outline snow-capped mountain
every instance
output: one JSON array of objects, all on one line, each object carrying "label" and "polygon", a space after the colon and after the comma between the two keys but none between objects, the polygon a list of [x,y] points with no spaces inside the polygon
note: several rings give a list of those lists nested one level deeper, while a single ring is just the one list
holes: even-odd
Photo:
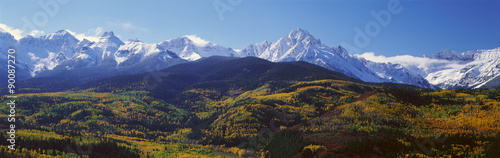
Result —
[{"label": "snow-capped mountain", "polygon": [[298,28],[298,29],[293,30],[286,36],[273,43],[269,43],[265,41],[261,43],[251,45],[241,51],[240,54],[251,56],[255,56],[275,62],[300,61],[305,61],[311,63],[333,70],[337,71],[358,79],[369,82],[389,82],[410,84],[427,88],[434,88],[424,78],[417,74],[411,72],[400,65],[393,64],[377,63],[369,61],[349,55],[345,49],[340,46],[336,47],[327,46],[321,43],[321,41],[315,38],[306,30]]},{"label": "snow-capped mountain", "polygon": [[105,32],[99,39],[99,41],[92,45],[91,48],[92,48],[97,52],[101,53],[102,54],[101,59],[105,59],[111,57],[113,57],[113,54],[118,50],[120,46],[126,44],[113,34],[112,30],[111,32]]},{"label": "snow-capped mountain", "polygon": [[463,53],[459,53],[447,50],[443,50],[435,54],[427,56],[424,56],[424,58],[440,59],[449,60],[453,65],[445,69],[430,72],[426,78],[430,83],[444,89],[467,88],[481,88],[481,86],[487,83],[494,78],[500,76],[500,48],[496,48],[496,49],[469,51]]},{"label": "snow-capped mountain", "polygon": [[469,51],[461,53],[458,53],[449,49],[443,49],[437,53],[430,55],[423,55],[423,57],[425,57],[435,59],[441,59],[459,61],[470,61],[474,60],[474,55],[477,53],[474,51]]},{"label": "snow-capped mountain", "polygon": [[264,42],[253,44],[252,44],[248,46],[242,50],[239,51],[239,54],[242,56],[254,56],[258,57],[259,56],[265,51],[269,48],[272,43],[270,43],[267,41],[262,41]]},{"label": "snow-capped mountain", "polygon": [[75,51],[75,52],[71,60],[72,60],[72,64],[67,64],[65,68],[70,69],[80,68],[84,67],[95,66],[99,64],[102,60],[102,54],[98,52],[91,48],[95,43],[85,39],[76,44]]},{"label": "snow-capped mountain", "polygon": [[180,63],[186,62],[186,60],[182,59],[172,52],[163,48],[157,44],[151,44],[145,43],[139,40],[131,40],[124,42],[115,36],[113,32],[105,32],[96,43],[92,42],[85,39],[76,44],[73,56],[59,63],[52,71],[58,71],[71,70],[81,68],[86,68],[99,67],[101,71],[113,71],[111,72],[102,72],[107,74],[103,76],[111,76],[121,74],[137,73],[162,69]]},{"label": "snow-capped mountain", "polygon": [[35,76],[42,72],[54,69],[58,65],[73,56],[75,47],[79,40],[75,38],[72,34],[65,30],[61,30],[54,33],[38,37],[28,36],[23,38],[19,40],[18,51],[18,59],[26,63],[32,71],[31,72],[31,76]]},{"label": "snow-capped mountain", "polygon": [[499,78],[500,70],[500,57],[499,48],[490,50],[468,51],[463,53],[459,53],[449,50],[443,50],[435,54],[422,56],[422,58],[443,61],[428,65],[412,66],[398,63],[378,62],[367,60],[359,56],[351,55],[341,46],[329,46],[322,44],[320,40],[313,37],[308,31],[298,28],[274,42],[264,41],[260,43],[252,44],[241,50],[237,50],[212,43],[195,36],[189,35],[153,44],[146,43],[137,39],[123,42],[112,32],[105,32],[96,43],[85,39],[80,41],[68,31],[61,30],[54,33],[38,37],[27,36],[17,41],[7,32],[0,29],[0,50],[5,53],[9,47],[15,46],[19,53],[18,62],[23,70],[33,77],[46,76],[51,76],[60,72],[70,70],[77,71],[83,69],[87,72],[95,70],[103,71],[99,76],[103,77],[121,74],[136,73],[162,69],[177,64],[196,60],[202,58],[216,55],[221,56],[240,57],[253,56],[275,62],[303,61],[315,64],[367,82],[388,82],[409,84],[427,88],[433,88],[438,87],[443,89],[460,88],[471,88],[480,87],[495,78]]},{"label": "snow-capped mountain", "polygon": [[185,62],[185,60],[181,58],[176,54],[169,50],[162,47],[158,44],[151,44],[145,43],[141,41],[136,40],[132,40],[125,42],[125,44],[118,49],[114,54],[114,59],[117,63],[118,68],[130,67],[136,64],[147,62],[149,66],[153,66],[156,68],[161,69],[177,64]]},{"label": "snow-capped mountain", "polygon": [[166,50],[169,50],[176,53],[181,58],[189,61],[193,61],[204,57],[215,56],[215,55],[222,56],[240,56],[235,50],[218,45],[204,40],[196,36],[186,36],[180,37],[175,39],[169,40],[159,43],[159,46]]},{"label": "snow-capped mountain", "polygon": [[383,83],[384,82],[388,82],[387,79],[390,82],[396,83],[400,83],[414,85],[426,88],[437,89],[432,85],[418,73],[407,68],[400,64],[386,63],[379,63],[370,61],[363,58],[359,58],[359,60],[363,61],[365,66],[380,77],[384,79]]},{"label": "snow-capped mountain", "polygon": [[0,40],[1,38],[0,47],[1,55],[0,59],[5,59],[7,58],[7,54],[9,48],[10,50],[10,47],[14,47],[18,45],[18,41],[9,33],[5,31],[1,28],[0,29]]},{"label": "snow-capped mountain", "polygon": [[[0,65],[0,68],[3,74],[7,74],[8,69],[7,65],[8,59],[8,50],[13,48],[17,50],[19,46],[19,41],[16,40],[11,34],[0,28],[0,62],[5,63]],[[11,54],[15,57],[16,61],[16,78],[19,80],[23,80],[31,77],[29,73],[32,71],[26,63],[21,60],[18,59],[20,52],[15,52],[17,53]],[[8,78],[4,77],[5,78],[0,78],[0,82],[5,83],[7,83]]]}]

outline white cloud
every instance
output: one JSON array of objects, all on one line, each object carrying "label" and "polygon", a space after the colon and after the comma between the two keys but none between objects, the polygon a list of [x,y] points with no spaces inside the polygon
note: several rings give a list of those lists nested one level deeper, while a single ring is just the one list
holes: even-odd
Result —
[{"label": "white cloud", "polygon": [[21,39],[23,36],[24,38],[23,31],[19,29],[15,29],[11,27],[4,24],[1,24],[0,22],[0,28],[4,30],[4,31],[9,33],[17,40]]},{"label": "white cloud", "polygon": [[137,31],[148,32],[149,30],[149,29],[135,25],[135,24],[128,22],[112,22],[108,23],[108,24],[113,27],[117,27],[125,30],[133,31]]},{"label": "white cloud", "polygon": [[187,35],[183,36],[186,37],[192,41],[195,42],[193,43],[199,47],[203,47],[209,44],[211,42],[201,39],[202,38],[195,36],[197,35]]},{"label": "white cloud", "polygon": [[426,76],[430,72],[437,71],[435,70],[454,69],[463,67],[463,63],[459,63],[458,61],[452,61],[440,59],[434,59],[421,57],[417,57],[409,55],[400,55],[396,56],[388,57],[381,55],[376,55],[372,52],[367,52],[360,55],[355,53],[354,56],[361,57],[368,60],[375,62],[388,63],[399,64],[405,67],[415,71],[420,71],[422,76]]},{"label": "white cloud", "polygon": [[34,37],[39,37],[37,36],[45,35],[45,32],[40,30],[33,30],[27,35],[30,35]]},{"label": "white cloud", "polygon": [[127,22],[128,23],[123,23],[122,22],[121,27],[127,30],[135,30],[144,31],[148,31],[148,29],[137,26],[131,23]]},{"label": "white cloud", "polygon": [[355,54],[355,56],[362,57],[368,60],[376,62],[389,63],[387,62],[400,64],[404,66],[414,65],[418,65],[425,64],[423,65],[432,64],[442,64],[451,63],[451,61],[438,59],[434,59],[421,57],[416,57],[409,55],[400,55],[391,57],[387,57],[382,55],[375,55],[375,53],[371,52],[367,52],[361,55]]},{"label": "white cloud", "polygon": [[88,30],[87,34],[90,35],[97,36],[101,36],[101,35],[104,31],[105,30],[101,27],[96,27],[98,28],[90,29]]}]

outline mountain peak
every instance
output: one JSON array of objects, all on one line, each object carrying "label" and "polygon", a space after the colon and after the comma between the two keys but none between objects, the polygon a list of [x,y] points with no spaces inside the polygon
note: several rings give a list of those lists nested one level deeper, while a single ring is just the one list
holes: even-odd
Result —
[{"label": "mountain peak", "polygon": [[63,30],[59,30],[54,33],[60,34],[64,34],[69,33],[69,31],[62,29]]},{"label": "mountain peak", "polygon": [[290,38],[295,38],[295,39],[303,37],[311,36],[309,32],[307,30],[300,28],[299,28],[292,30],[288,35],[287,37]]},{"label": "mountain peak", "polygon": [[315,38],[306,30],[301,28],[298,28],[293,30],[287,35],[287,39],[293,43],[301,42],[305,44],[309,44],[314,45],[322,43],[319,40]]},{"label": "mountain peak", "polygon": [[66,36],[72,36],[74,35],[69,32],[70,31],[64,30],[59,30],[51,34],[48,35],[57,36],[63,37]]},{"label": "mountain peak", "polygon": [[442,49],[437,53],[440,54],[458,54],[456,52],[450,49]]},{"label": "mountain peak", "polygon": [[113,31],[109,31],[111,32],[104,32],[102,36],[100,37],[102,38],[106,38],[117,37],[115,36]]},{"label": "mountain peak", "polygon": [[428,55],[424,55],[424,57],[427,57],[435,59],[441,59],[450,60],[454,60],[462,58],[462,55],[452,50],[448,49],[441,49],[440,51],[434,54]]},{"label": "mountain peak", "polygon": [[203,39],[195,35],[186,35],[182,37],[189,39],[194,45],[195,45],[199,47],[204,47],[212,43],[210,43],[210,42]]},{"label": "mountain peak", "polygon": [[69,39],[72,39],[77,41],[76,37],[68,31],[66,30],[59,30],[55,32],[50,34],[39,37],[42,39],[49,40]]},{"label": "mountain peak", "polygon": [[425,55],[424,53],[423,57],[427,58],[438,59],[451,60],[466,61],[470,61],[474,60],[474,55],[475,57],[478,51],[469,51],[461,53],[459,53],[449,49],[441,49],[440,51],[434,54],[429,55]]},{"label": "mountain peak", "polygon": [[309,35],[309,32],[305,29],[301,28],[297,28],[293,30],[289,33],[292,34],[297,34],[298,33],[305,34]]},{"label": "mountain peak", "polygon": [[125,43],[119,39],[119,38],[114,35],[113,31],[109,31],[111,32],[107,32],[103,33],[103,34],[100,38],[98,42],[99,43],[112,43],[116,44],[116,46],[122,45]]}]

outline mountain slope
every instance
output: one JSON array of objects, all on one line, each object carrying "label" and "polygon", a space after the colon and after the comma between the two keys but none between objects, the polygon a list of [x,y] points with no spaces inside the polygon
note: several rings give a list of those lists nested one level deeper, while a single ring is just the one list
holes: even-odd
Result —
[{"label": "mountain slope", "polygon": [[236,51],[230,48],[227,48],[204,40],[198,37],[194,36],[185,36],[174,39],[165,41],[158,44],[161,48],[175,52],[179,57],[186,60],[191,61],[197,60],[204,57],[217,56],[230,56],[228,57],[238,56]]},{"label": "mountain slope", "polygon": [[366,60],[349,55],[347,51],[340,46],[336,47],[330,47],[321,43],[321,41],[315,38],[306,30],[300,28],[293,30],[286,36],[273,43],[269,43],[265,41],[261,43],[251,45],[241,51],[239,54],[253,56],[252,55],[275,62],[303,61],[311,63],[336,71],[340,72],[352,77],[368,82],[388,82],[409,84],[431,89],[435,88],[427,82],[424,78],[417,74],[411,72],[400,65],[387,64],[371,62]]},{"label": "mountain slope", "polygon": [[[27,36],[17,41],[9,33],[4,31],[0,33],[1,42],[0,49],[4,50],[11,46],[16,46],[19,53],[18,62],[20,80],[32,77],[49,77],[69,71],[84,72],[101,71],[102,77],[93,78],[89,73],[84,79],[86,81],[123,74],[131,74],[158,70],[182,63],[212,56],[243,57],[257,57],[274,62],[280,62],[303,61],[327,68],[367,82],[386,82],[408,84],[432,89],[477,88],[499,74],[498,63],[500,65],[498,49],[473,51],[459,53],[449,50],[445,50],[422,58],[448,61],[439,65],[427,65],[423,67],[409,67],[405,64],[372,62],[357,56],[350,55],[342,46],[332,47],[322,44],[320,40],[315,38],[306,30],[298,28],[274,42],[265,41],[257,44],[252,44],[241,50],[236,50],[212,43],[195,36],[185,36],[154,44],[145,43],[138,40],[134,40],[123,42],[112,32],[105,32],[97,42],[91,42],[85,39],[80,41],[73,35],[64,29],[54,33],[38,37]],[[85,75],[81,74],[77,78]],[[27,73],[30,75],[21,75]]]},{"label": "mountain slope", "polygon": [[75,47],[79,41],[72,34],[65,30],[61,30],[54,33],[38,37],[37,38],[30,36],[25,37],[19,40],[18,53],[19,51],[19,60],[26,63],[32,70],[31,75],[35,76],[45,71],[49,71],[53,69],[58,65],[73,56]]},{"label": "mountain slope", "polygon": [[497,76],[492,78],[485,82],[475,87],[475,88],[488,89],[500,89],[500,74],[498,75]]},{"label": "mountain slope", "polygon": [[146,90],[161,98],[173,98],[181,92],[187,89],[193,88],[216,89],[221,91],[222,94],[238,88],[251,89],[261,86],[269,81],[273,81],[281,84],[285,84],[302,80],[333,79],[360,82],[362,82],[347,76],[341,73],[336,72],[314,65],[304,62],[275,63],[254,57],[238,58],[212,56],[214,57],[204,58],[197,61],[173,66],[162,70],[132,75],[118,76],[90,82],[76,89],[92,89],[99,92],[106,92],[130,90]]},{"label": "mountain slope", "polygon": [[[0,78],[0,83],[7,83],[8,79],[6,75],[8,74],[8,59],[13,60],[15,60],[15,64],[16,70],[15,76],[16,74],[16,80],[23,80],[29,78],[31,78],[30,74],[32,70],[26,63],[19,59],[19,57],[23,55],[22,53],[23,52],[18,49],[19,45],[19,43],[11,34],[0,28],[0,63],[4,63],[0,65],[0,72],[6,76]],[[9,54],[13,56],[12,57],[8,58],[9,52],[8,54],[9,49],[15,49],[15,54]]]},{"label": "mountain slope", "polygon": [[430,72],[426,78],[430,83],[444,89],[467,88],[481,88],[481,85],[488,83],[492,79],[496,77],[500,74],[500,47],[495,49],[485,50],[469,51],[462,53],[458,53],[451,51],[444,50],[428,57],[434,59],[442,59],[450,61],[450,63],[455,63],[448,68],[431,72]]}]

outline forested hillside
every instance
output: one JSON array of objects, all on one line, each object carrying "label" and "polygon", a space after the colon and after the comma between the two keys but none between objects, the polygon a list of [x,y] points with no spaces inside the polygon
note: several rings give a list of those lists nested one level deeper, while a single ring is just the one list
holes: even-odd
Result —
[{"label": "forested hillside", "polygon": [[[1,141],[0,157],[211,157],[269,157],[273,158],[294,157],[480,157],[498,157],[500,147],[500,90],[456,90],[436,91],[400,84],[381,84],[365,83],[307,63],[273,63],[254,58],[235,59],[231,58],[210,58],[191,65],[179,65],[159,71],[161,82],[153,78],[144,79],[145,74],[121,76],[100,80],[59,92],[46,92],[18,94],[16,102],[16,127],[18,127],[15,152],[7,148],[8,141]],[[8,131],[7,115],[1,115],[0,124]],[[3,95],[1,104],[6,105],[10,99]],[[9,106],[1,106],[0,111],[9,111]]]}]

